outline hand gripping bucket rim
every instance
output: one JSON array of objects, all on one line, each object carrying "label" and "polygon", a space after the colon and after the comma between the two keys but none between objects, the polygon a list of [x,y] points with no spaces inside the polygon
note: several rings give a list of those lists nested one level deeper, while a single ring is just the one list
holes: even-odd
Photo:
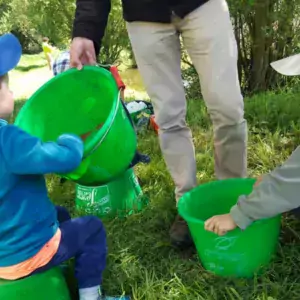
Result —
[{"label": "hand gripping bucket rim", "polygon": [[237,228],[222,236],[206,230],[204,226],[205,221],[215,215],[228,214],[232,206],[235,205],[240,195],[249,195],[253,189],[254,179],[246,178],[240,178],[234,179],[221,180],[201,185],[185,194],[180,200],[178,205],[179,213],[187,222],[201,263],[205,269],[217,275],[222,276],[238,278],[252,278],[256,275],[261,275],[269,265],[272,258],[276,251],[280,229],[280,215],[255,222],[244,230]]},{"label": "hand gripping bucket rim", "polygon": [[[187,213],[182,204],[185,200],[186,197],[189,192],[185,194],[179,199],[178,206],[178,210],[181,217],[185,220],[189,222],[191,222],[201,224],[204,226],[204,224],[206,220],[199,219],[194,217]],[[212,189],[218,187],[220,181],[213,181],[198,186],[191,190],[190,192],[194,190],[208,189],[210,186]],[[237,182],[237,183],[241,180],[243,180],[255,183],[256,180],[251,178],[242,179],[238,178],[239,179],[233,178],[229,178],[231,179],[226,179],[226,182]],[[258,220],[254,221],[252,225],[257,224],[265,223],[267,221],[264,219],[260,219],[262,220]]]},{"label": "hand gripping bucket rim", "polygon": [[[93,134],[93,137],[86,140],[84,144],[84,158],[92,154],[100,145],[104,140],[109,132],[114,122],[120,103],[120,91],[114,78],[111,73],[107,70],[101,67],[97,66],[84,66],[83,70],[78,70],[74,68],[68,70],[56,76],[51,79],[36,91],[29,99],[35,98],[38,93],[42,93],[46,89],[54,82],[64,77],[71,76],[77,72],[83,72],[91,70],[97,72],[112,82],[116,89],[116,94],[115,98],[113,102],[112,108],[106,120],[103,125],[100,129],[95,129],[90,132],[90,134]],[[21,111],[19,112],[18,119],[22,119],[22,117],[30,107],[32,101],[26,101]]]}]

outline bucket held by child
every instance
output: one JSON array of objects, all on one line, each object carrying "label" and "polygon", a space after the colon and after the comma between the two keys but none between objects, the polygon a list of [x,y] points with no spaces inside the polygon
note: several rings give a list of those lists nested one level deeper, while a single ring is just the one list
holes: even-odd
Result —
[{"label": "bucket held by child", "polygon": [[86,66],[81,70],[71,69],[56,76],[41,87],[25,104],[16,118],[15,124],[27,132],[42,139],[43,142],[56,141],[61,134],[70,133],[83,137],[84,142],[84,159],[89,156],[89,165],[84,175],[78,178],[72,174],[65,174],[65,177],[72,179],[83,185],[104,184],[116,178],[126,171],[132,160],[136,151],[137,143],[135,132],[120,100],[120,91],[112,74],[103,68],[92,66]]}]

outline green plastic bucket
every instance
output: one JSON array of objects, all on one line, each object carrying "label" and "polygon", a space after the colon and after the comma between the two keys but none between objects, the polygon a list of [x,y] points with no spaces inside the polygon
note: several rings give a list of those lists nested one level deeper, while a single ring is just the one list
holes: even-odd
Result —
[{"label": "green plastic bucket", "polygon": [[251,179],[231,179],[229,180],[217,181],[202,185],[185,194],[180,200],[178,205],[179,213],[187,222],[197,250],[200,259],[205,269],[221,276],[251,278],[256,274],[260,274],[268,265],[277,248],[281,217],[277,216],[273,218],[256,221],[244,231],[237,229],[228,233],[224,236],[219,236],[204,229],[204,222],[209,218],[216,215],[229,213],[232,206],[236,204],[237,200],[240,195],[247,195],[251,193],[255,180]]},{"label": "green plastic bucket", "polygon": [[71,300],[70,296],[66,282],[60,268],[55,268],[48,271],[34,275],[28,277],[24,279],[13,281],[0,280],[0,299],[7,300],[62,300]]},{"label": "green plastic bucket", "polygon": [[136,151],[137,143],[135,132],[120,101],[117,85],[111,73],[103,68],[88,66],[81,70],[71,69],[53,78],[39,89],[25,104],[17,116],[15,124],[27,132],[46,141],[56,141],[60,134],[71,133],[85,137],[84,149],[84,157],[90,157],[90,164],[86,173],[77,182],[84,185],[103,184],[108,182],[122,174],[130,164]]},{"label": "green plastic bucket", "polygon": [[120,177],[106,185],[92,187],[88,186],[76,185],[76,196],[75,201],[76,205],[76,209],[86,214],[91,214],[96,215],[102,218],[124,217],[133,213],[141,211],[147,203],[147,199],[143,193],[133,169],[129,169]]}]

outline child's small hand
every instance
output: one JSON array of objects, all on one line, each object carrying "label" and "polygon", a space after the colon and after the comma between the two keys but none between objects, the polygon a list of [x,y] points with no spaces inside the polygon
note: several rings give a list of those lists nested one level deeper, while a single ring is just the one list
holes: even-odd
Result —
[{"label": "child's small hand", "polygon": [[213,232],[221,236],[226,234],[229,231],[234,230],[237,226],[232,218],[230,214],[226,214],[222,215],[218,215],[213,217],[209,219],[205,222],[205,230]]},{"label": "child's small hand", "polygon": [[81,163],[79,167],[75,170],[67,175],[66,177],[71,180],[75,180],[75,181],[82,177],[87,171],[88,168],[90,163],[90,159],[89,157],[85,159],[81,162]]}]

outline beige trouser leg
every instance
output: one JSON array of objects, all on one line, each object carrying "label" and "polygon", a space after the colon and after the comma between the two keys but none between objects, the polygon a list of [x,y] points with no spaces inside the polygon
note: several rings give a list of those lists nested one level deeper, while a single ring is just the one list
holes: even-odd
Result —
[{"label": "beige trouser leg", "polygon": [[160,144],[165,160],[176,186],[176,199],[196,185],[196,167],[194,150],[191,133],[185,122],[186,110],[186,100],[181,76],[180,61],[180,45],[178,31],[182,34],[184,41],[199,74],[202,86],[203,94],[214,124],[215,140],[216,174],[218,178],[223,178],[245,176],[246,170],[246,125],[243,115],[243,102],[237,77],[237,70],[236,47],[227,7],[226,2],[222,0],[210,0],[209,2],[190,14],[183,20],[175,18],[173,24],[165,24],[141,22],[128,23],[127,27],[139,69],[144,81],[149,95],[153,103],[158,124],[160,128]]},{"label": "beige trouser leg", "polygon": [[247,169],[247,126],[244,116],[244,107],[243,98],[241,94],[237,68],[237,47],[231,22],[227,4],[225,0],[210,0],[204,5],[191,13],[182,20],[175,18],[174,22],[182,34],[184,44],[200,77],[201,88],[214,128],[215,162],[215,172],[218,179],[222,179],[238,177],[246,177]]},{"label": "beige trouser leg", "polygon": [[171,24],[163,24],[139,22],[127,23],[128,31],[135,55],[139,70],[146,86],[147,91],[153,103],[157,122],[160,128],[159,137],[162,152],[169,170],[176,186],[176,197],[177,199],[184,193],[196,186],[196,166],[194,148],[190,129],[187,127],[185,119],[186,115],[186,104],[185,93],[181,77],[180,54],[180,41],[175,27]]}]

